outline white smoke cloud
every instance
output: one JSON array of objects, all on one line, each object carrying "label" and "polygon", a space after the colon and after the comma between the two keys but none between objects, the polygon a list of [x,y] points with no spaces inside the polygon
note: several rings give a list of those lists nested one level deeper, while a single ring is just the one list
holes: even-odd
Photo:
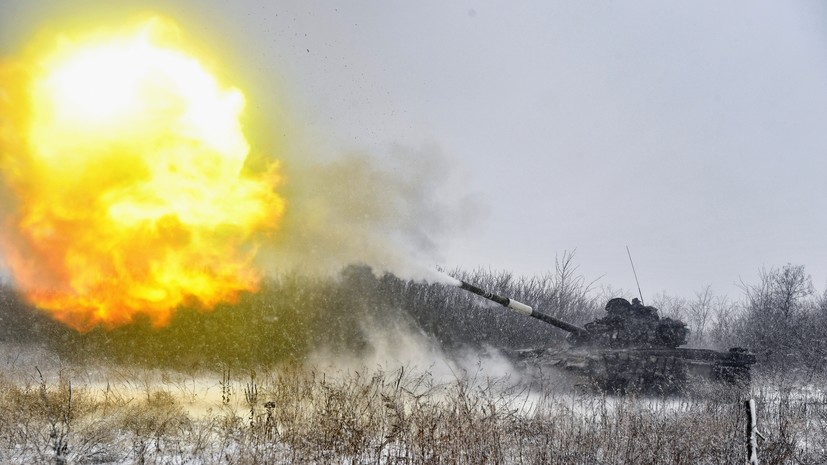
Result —
[{"label": "white smoke cloud", "polygon": [[401,369],[418,373],[429,373],[435,382],[447,383],[461,379],[482,382],[494,379],[506,379],[510,382],[520,382],[521,374],[510,360],[493,347],[479,352],[470,349],[449,354],[444,351],[439,343],[424,333],[405,323],[389,326],[366,322],[361,329],[367,338],[369,349],[358,356],[322,347],[308,355],[306,363],[329,372],[337,371],[344,374],[380,368],[387,372]]},{"label": "white smoke cloud", "polygon": [[260,265],[271,273],[295,271],[311,274],[334,274],[346,266],[354,264],[368,265],[378,273],[389,272],[406,279],[455,284],[452,279],[434,268],[440,263],[442,244],[457,234],[464,233],[485,210],[469,196],[458,193],[453,172],[447,158],[436,148],[413,150],[396,147],[388,157],[353,154],[329,161],[299,160],[289,157],[284,162],[285,181],[282,190],[289,204],[280,231],[268,242],[269,246],[260,253]]}]

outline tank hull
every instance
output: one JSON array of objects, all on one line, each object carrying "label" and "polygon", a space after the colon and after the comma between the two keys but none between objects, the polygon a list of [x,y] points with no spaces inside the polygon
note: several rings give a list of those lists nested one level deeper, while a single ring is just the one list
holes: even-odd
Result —
[{"label": "tank hull", "polygon": [[530,373],[562,373],[574,379],[575,384],[610,393],[627,393],[631,392],[672,394],[684,392],[693,386],[705,382],[740,388],[748,387],[750,382],[750,365],[755,363],[755,356],[740,349],[731,349],[728,353],[706,349],[672,348],[646,348],[600,349],[571,348],[567,349],[536,349],[515,351],[511,355],[517,364]]}]

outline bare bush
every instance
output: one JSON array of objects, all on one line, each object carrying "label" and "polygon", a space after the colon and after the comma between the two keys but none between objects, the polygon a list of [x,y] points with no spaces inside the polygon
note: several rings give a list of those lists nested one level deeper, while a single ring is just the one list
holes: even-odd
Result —
[{"label": "bare bush", "polygon": [[794,266],[789,264],[779,269],[762,270],[757,284],[743,284],[745,310],[738,333],[739,338],[743,344],[759,353],[766,369],[781,372],[788,372],[791,367],[808,367],[812,361],[812,348],[819,345],[817,341],[807,338],[817,306],[814,287],[803,266]]}]

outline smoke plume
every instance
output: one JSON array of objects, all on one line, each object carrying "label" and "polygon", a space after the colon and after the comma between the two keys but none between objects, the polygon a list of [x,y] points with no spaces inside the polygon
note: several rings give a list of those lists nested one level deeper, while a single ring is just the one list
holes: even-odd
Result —
[{"label": "smoke plume", "polygon": [[294,270],[312,274],[334,274],[346,266],[353,264],[369,265],[377,272],[389,272],[403,278],[434,282],[452,283],[451,279],[436,271],[435,266],[442,262],[440,245],[458,233],[465,231],[481,212],[480,206],[467,196],[463,196],[452,182],[452,168],[439,149],[431,147],[414,150],[397,147],[384,157],[361,154],[350,154],[325,163],[285,159],[285,178],[283,188],[289,203],[280,231],[260,254],[260,264],[271,273]]}]

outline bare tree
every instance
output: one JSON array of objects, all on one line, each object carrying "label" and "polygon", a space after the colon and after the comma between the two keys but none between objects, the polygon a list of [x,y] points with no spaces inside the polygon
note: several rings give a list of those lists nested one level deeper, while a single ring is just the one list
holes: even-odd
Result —
[{"label": "bare tree", "polygon": [[803,301],[815,293],[810,276],[806,274],[804,265],[795,266],[787,263],[782,269],[761,270],[759,274],[760,283],[756,285],[751,285],[741,282],[741,289],[743,290],[749,306],[758,316],[765,317],[773,322],[782,321],[787,321],[791,318],[798,316],[803,308]]},{"label": "bare tree", "polygon": [[679,320],[684,321],[688,305],[686,299],[682,297],[668,295],[664,293],[661,293],[654,296],[651,301],[653,306],[659,309],[661,316],[673,318]]},{"label": "bare tree", "polygon": [[810,329],[809,324],[815,303],[813,297],[815,293],[811,280],[804,267],[788,264],[780,269],[761,270],[759,283],[752,285],[741,283],[745,298],[745,311],[744,324],[740,331],[740,339],[753,350],[762,355],[770,368],[787,369],[791,367],[806,364],[812,345],[806,336]]},{"label": "bare tree", "polygon": [[567,319],[580,320],[588,316],[589,311],[595,306],[595,298],[591,296],[596,280],[587,282],[584,277],[577,272],[578,267],[574,263],[575,251],[564,251],[562,256],[555,256],[555,270],[551,280],[551,285],[555,299],[554,313],[560,318]]},{"label": "bare tree", "polygon": [[706,328],[715,304],[715,297],[712,291],[711,286],[707,285],[704,289],[695,293],[695,299],[689,302],[687,309],[687,318],[691,331],[691,342],[695,345],[702,346],[706,344],[705,335],[706,337]]},{"label": "bare tree", "polygon": [[731,302],[725,297],[717,297],[711,310],[711,315],[707,324],[708,328],[705,332],[705,337],[708,345],[712,347],[719,348],[731,347],[736,342],[737,338],[736,334],[737,330],[742,324],[744,311],[744,307],[735,302]]}]

